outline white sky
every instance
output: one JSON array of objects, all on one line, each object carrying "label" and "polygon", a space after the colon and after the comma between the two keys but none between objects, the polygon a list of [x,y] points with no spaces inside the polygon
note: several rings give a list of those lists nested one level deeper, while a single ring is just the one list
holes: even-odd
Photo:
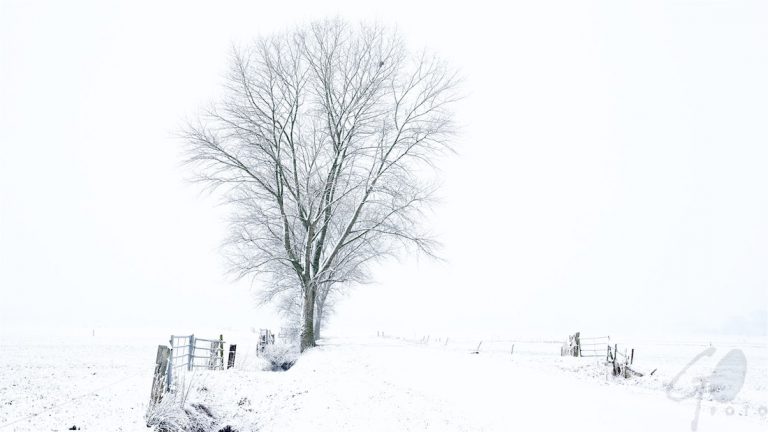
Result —
[{"label": "white sky", "polygon": [[121,2],[42,2],[1,0],[0,13],[0,326],[143,326],[264,326],[271,319],[266,311],[253,310],[248,281],[228,281],[217,248],[224,234],[222,209],[187,182],[179,160],[180,143],[172,136],[183,119],[217,96],[231,45],[317,18],[338,15],[351,19],[375,19],[398,26],[414,48],[431,47],[463,71],[467,96],[457,111],[465,130],[456,144],[459,154],[444,163],[443,202],[431,223],[444,244],[442,264],[406,256],[377,268],[376,284],[355,289],[331,324],[334,331],[384,329],[395,332],[436,333],[565,334],[577,330],[602,332],[697,332],[731,329],[768,308],[768,120],[768,2],[723,1],[617,2],[450,2],[382,1],[370,6],[357,2]]}]

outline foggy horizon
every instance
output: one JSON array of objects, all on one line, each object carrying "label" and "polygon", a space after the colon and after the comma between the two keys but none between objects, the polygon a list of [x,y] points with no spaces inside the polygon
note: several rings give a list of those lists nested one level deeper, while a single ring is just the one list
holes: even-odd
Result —
[{"label": "foggy horizon", "polygon": [[187,181],[191,174],[181,163],[180,126],[222,93],[222,80],[233,45],[247,44],[254,38],[328,16],[374,21],[397,28],[411,47],[432,49],[461,71],[466,95],[455,111],[462,130],[453,140],[457,153],[440,160],[441,198],[427,222],[442,246],[439,262],[410,252],[374,265],[371,284],[353,287],[329,320],[328,334],[385,331],[422,334],[529,335],[565,336],[576,331],[606,334],[767,336],[768,332],[768,169],[768,133],[764,124],[768,111],[767,3],[753,2],[759,13],[747,13],[741,2],[610,3],[516,2],[505,8],[482,2],[470,8],[440,3],[393,2],[371,6],[340,2],[331,7],[299,2],[284,6],[231,2],[210,9],[196,3],[3,3],[0,7],[0,146],[0,329],[148,327],[175,328],[278,327],[280,321],[269,307],[256,308],[252,293],[267,283],[229,276],[219,248],[226,235],[226,209],[217,205],[218,197]]}]

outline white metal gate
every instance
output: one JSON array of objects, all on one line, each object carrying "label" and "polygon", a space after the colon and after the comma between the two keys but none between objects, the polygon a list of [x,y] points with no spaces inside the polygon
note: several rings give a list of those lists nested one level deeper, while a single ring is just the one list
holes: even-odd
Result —
[{"label": "white metal gate", "polygon": [[172,335],[170,338],[170,347],[171,351],[168,362],[167,381],[167,386],[170,391],[176,383],[177,379],[181,377],[187,372],[192,371],[196,368],[203,368],[207,370],[224,370],[224,341],[222,335],[218,340],[212,339],[197,338],[193,335],[183,336]]}]

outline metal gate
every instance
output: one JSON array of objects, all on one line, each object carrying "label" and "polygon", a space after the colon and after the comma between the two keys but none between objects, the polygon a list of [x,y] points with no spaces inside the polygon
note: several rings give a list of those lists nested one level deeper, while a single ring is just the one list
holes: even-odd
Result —
[{"label": "metal gate", "polygon": [[208,370],[224,370],[224,341],[222,335],[218,340],[212,339],[197,338],[193,335],[183,336],[172,335],[170,338],[170,348],[171,352],[169,357],[167,379],[167,388],[171,389],[179,378],[186,372],[192,371],[196,368],[202,368]]},{"label": "metal gate", "polygon": [[596,337],[580,338],[579,345],[579,356],[584,357],[605,357],[610,346],[610,336],[602,336],[600,337]]}]

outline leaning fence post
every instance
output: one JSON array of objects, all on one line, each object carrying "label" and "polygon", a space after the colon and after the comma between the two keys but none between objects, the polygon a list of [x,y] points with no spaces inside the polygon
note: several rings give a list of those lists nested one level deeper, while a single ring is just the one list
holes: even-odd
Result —
[{"label": "leaning fence post", "polygon": [[162,399],[163,395],[167,388],[167,384],[169,381],[169,361],[171,350],[166,346],[162,345],[158,345],[156,358],[156,362],[150,399],[151,403],[157,403]]}]

